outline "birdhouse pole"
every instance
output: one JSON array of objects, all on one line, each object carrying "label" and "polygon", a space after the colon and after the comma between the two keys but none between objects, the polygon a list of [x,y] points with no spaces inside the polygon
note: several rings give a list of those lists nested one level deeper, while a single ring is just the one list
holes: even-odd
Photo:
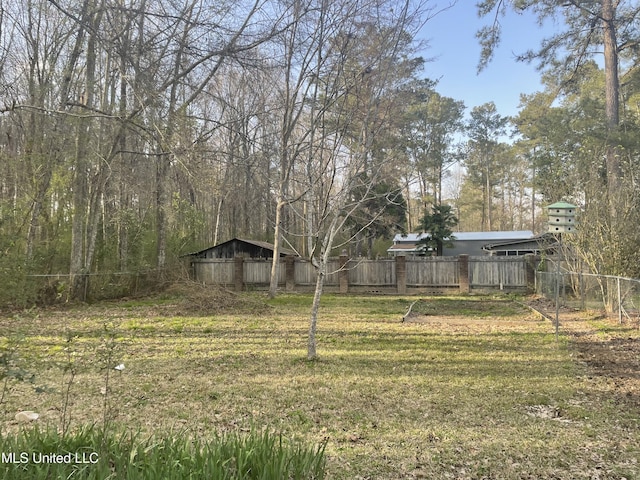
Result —
[{"label": "birdhouse pole", "polygon": [[575,229],[575,218],[576,206],[566,202],[557,202],[547,207],[548,217],[548,226],[549,232],[555,234],[558,239],[558,253],[556,261],[555,303],[555,329],[556,341],[558,341],[559,329],[559,308],[560,286],[560,265],[563,257],[562,236],[563,233],[573,233]]}]

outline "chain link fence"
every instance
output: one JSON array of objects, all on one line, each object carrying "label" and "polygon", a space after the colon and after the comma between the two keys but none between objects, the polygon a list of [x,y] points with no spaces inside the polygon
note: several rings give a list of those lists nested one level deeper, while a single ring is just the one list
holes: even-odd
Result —
[{"label": "chain link fence", "polygon": [[5,308],[14,309],[29,308],[33,306],[49,306],[66,303],[71,300],[90,301],[95,301],[119,298],[144,294],[160,291],[173,282],[183,279],[189,278],[188,272],[179,266],[171,269],[152,269],[129,272],[116,272],[94,273],[77,276],[81,288],[72,299],[72,282],[77,279],[68,274],[26,274],[22,272],[16,272],[10,278],[6,276],[0,276],[0,284],[4,284],[4,289],[0,291],[0,310]]},{"label": "chain link fence", "polygon": [[617,316],[620,323],[629,322],[638,322],[640,318],[640,280],[628,278],[568,271],[562,269],[558,271],[546,272],[540,271],[536,272],[536,290],[538,294],[553,300],[558,296],[561,305],[577,309],[602,311],[611,316]]}]

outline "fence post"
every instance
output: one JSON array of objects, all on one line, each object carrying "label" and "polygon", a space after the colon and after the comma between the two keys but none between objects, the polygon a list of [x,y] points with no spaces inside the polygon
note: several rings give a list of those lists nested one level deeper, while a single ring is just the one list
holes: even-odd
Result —
[{"label": "fence post", "polygon": [[407,280],[406,261],[406,256],[397,256],[395,264],[396,270],[396,277],[397,293],[400,295],[406,295],[407,291],[406,278]]},{"label": "fence post", "polygon": [[349,272],[347,266],[349,259],[345,250],[344,249],[339,258],[340,269],[338,273],[339,279],[339,292],[344,294],[348,293],[349,289]]},{"label": "fence post", "polygon": [[285,289],[287,292],[291,292],[295,290],[295,257],[291,255],[287,255],[285,258]]},{"label": "fence post", "polygon": [[234,258],[234,285],[235,291],[242,291],[244,288],[244,257],[238,256]]},{"label": "fence post", "polygon": [[527,290],[531,292],[536,292],[536,267],[538,262],[538,258],[533,254],[527,254],[524,256],[525,266],[525,276],[526,280]]},{"label": "fence post", "polygon": [[623,323],[622,318],[622,307],[621,290],[620,277],[617,277],[617,295],[618,311],[618,315],[619,323],[621,324]]},{"label": "fence post", "polygon": [[458,255],[459,282],[459,287],[460,293],[470,293],[469,265],[469,255],[465,254]]}]

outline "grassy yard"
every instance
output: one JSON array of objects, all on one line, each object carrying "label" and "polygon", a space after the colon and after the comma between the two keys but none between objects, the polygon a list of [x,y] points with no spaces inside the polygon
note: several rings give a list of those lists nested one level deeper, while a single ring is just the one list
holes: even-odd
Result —
[{"label": "grassy yard", "polygon": [[[414,298],[386,296],[324,296],[318,326],[319,361],[306,361],[307,322],[311,295],[281,295],[263,308],[255,296],[243,307],[207,315],[174,308],[174,298],[99,304],[65,310],[43,310],[0,319],[0,340],[11,364],[35,375],[33,384],[8,378],[2,405],[3,433],[21,428],[12,420],[18,410],[34,410],[42,415],[37,422],[72,428],[93,423],[145,432],[186,431],[203,440],[217,433],[267,429],[312,446],[326,441],[329,479],[390,479],[413,478],[440,479],[603,479],[640,478],[638,412],[626,407],[597,386],[585,364],[577,361],[571,342],[563,335],[557,343],[552,326],[507,297],[429,297],[416,304],[413,321],[400,322]],[[113,370],[122,363],[124,371]]]}]

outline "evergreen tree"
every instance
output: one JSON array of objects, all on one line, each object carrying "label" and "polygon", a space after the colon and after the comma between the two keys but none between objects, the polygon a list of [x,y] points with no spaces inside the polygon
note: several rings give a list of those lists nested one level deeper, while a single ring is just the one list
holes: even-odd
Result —
[{"label": "evergreen tree", "polygon": [[454,214],[450,205],[433,205],[431,213],[426,212],[422,220],[422,231],[428,235],[419,242],[425,253],[431,250],[435,250],[437,256],[442,256],[444,246],[452,246],[451,241],[455,239],[453,233],[453,229],[458,223],[458,219]]}]

